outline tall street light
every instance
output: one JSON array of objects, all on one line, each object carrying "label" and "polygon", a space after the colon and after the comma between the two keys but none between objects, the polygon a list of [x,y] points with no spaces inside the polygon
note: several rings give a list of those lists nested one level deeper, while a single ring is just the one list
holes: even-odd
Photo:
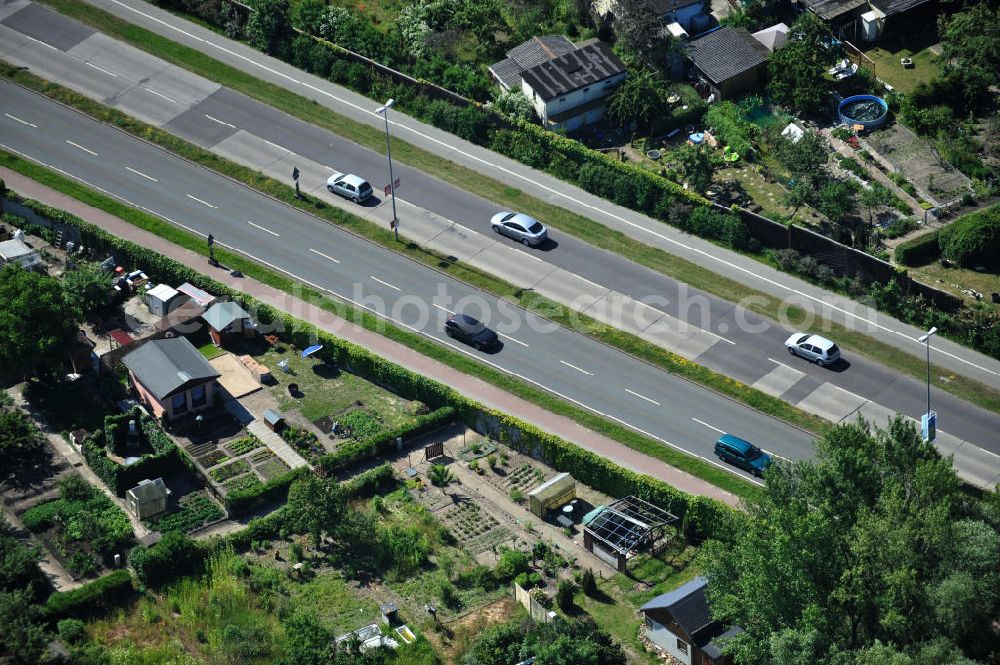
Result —
[{"label": "tall street light", "polygon": [[390,138],[388,118],[388,110],[394,106],[394,99],[390,98],[384,105],[376,109],[376,113],[382,115],[385,121],[385,125],[387,148],[387,153],[390,181],[390,189],[391,193],[393,217],[392,224],[395,236],[395,239],[398,243],[398,228],[399,224],[396,211],[395,190],[392,166]]},{"label": "tall street light", "polygon": [[[930,427],[932,419],[930,391],[931,372],[930,357],[930,339],[939,330],[933,326],[926,334],[918,338],[918,342],[925,344],[926,350],[927,382],[926,380],[927,392],[927,408],[923,424],[923,428],[928,434],[927,439],[932,442],[934,438],[934,430]],[[936,425],[936,421],[932,424]]]}]

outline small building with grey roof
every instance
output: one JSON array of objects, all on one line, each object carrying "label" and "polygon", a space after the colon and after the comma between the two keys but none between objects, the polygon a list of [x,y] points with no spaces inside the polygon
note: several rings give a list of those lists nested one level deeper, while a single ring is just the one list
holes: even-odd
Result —
[{"label": "small building with grey roof", "polygon": [[251,316],[237,303],[233,301],[227,301],[214,304],[204,312],[202,318],[208,326],[210,336],[215,346],[224,346],[232,337],[252,337],[256,331]]},{"label": "small building with grey roof", "polygon": [[132,514],[142,520],[166,511],[169,501],[170,491],[166,486],[162,478],[156,478],[155,480],[145,479],[139,481],[138,485],[126,491],[126,504]]},{"label": "small building with grey roof", "polygon": [[926,15],[922,16],[929,24],[933,26],[935,9],[930,0],[798,0],[798,2],[826,23],[837,38],[853,41],[875,41],[882,35],[889,20],[927,5],[929,6]]},{"label": "small building with grey roof", "polygon": [[155,417],[171,420],[208,409],[213,405],[217,388],[217,380],[221,375],[185,337],[151,340],[124,356],[122,362],[128,370],[131,383],[139,399],[149,407]]},{"label": "small building with grey roof", "polygon": [[673,590],[651,599],[640,608],[645,624],[645,636],[655,645],[677,660],[687,665],[729,665],[731,659],[723,653],[726,641],[744,631],[738,627],[726,628],[723,623],[713,619],[707,597],[707,578],[698,577]]},{"label": "small building with grey roof", "polygon": [[564,36],[534,37],[506,53],[507,57],[489,68],[492,76],[504,90],[520,90],[531,103],[545,128],[572,131],[603,118],[608,96],[626,77],[625,66],[606,44],[596,39],[574,44]]},{"label": "small building with grey roof", "polygon": [[734,99],[760,88],[766,83],[768,48],[744,28],[723,27],[687,44],[685,52],[697,72],[708,84],[717,101]]}]

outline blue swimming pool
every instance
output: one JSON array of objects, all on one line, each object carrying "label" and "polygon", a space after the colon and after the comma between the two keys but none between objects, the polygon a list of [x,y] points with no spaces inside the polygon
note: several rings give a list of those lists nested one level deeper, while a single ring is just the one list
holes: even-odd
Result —
[{"label": "blue swimming pool", "polygon": [[881,98],[870,95],[856,95],[843,99],[838,108],[838,112],[841,122],[850,125],[859,124],[864,126],[866,130],[876,128],[884,123],[888,112],[888,104]]}]

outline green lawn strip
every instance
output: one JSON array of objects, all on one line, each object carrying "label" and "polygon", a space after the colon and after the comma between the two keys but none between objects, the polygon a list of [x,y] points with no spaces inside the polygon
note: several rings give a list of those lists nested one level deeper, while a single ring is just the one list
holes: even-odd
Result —
[{"label": "green lawn strip", "polygon": [[[776,321],[781,311],[781,300],[719,275],[711,270],[641,242],[592,220],[535,198],[473,170],[416,147],[397,138],[394,142],[394,154],[398,160],[504,207],[515,208],[544,221],[548,225],[703,291],[731,302],[754,296],[756,301],[746,308]],[[233,89],[309,123],[319,126],[373,150],[381,151],[385,140],[382,131],[337,114],[309,99],[235,69],[188,47],[178,44],[90,5],[69,0],[40,0],[61,13],[185,69]],[[848,332],[846,327],[831,322],[830,332],[837,335],[840,347],[917,378],[921,378],[920,358],[867,336]],[[1000,413],[1000,391],[967,377],[956,377],[952,382],[938,386],[964,400]],[[748,254],[761,261],[763,256]]]},{"label": "green lawn strip", "polygon": [[[738,496],[749,497],[757,491],[755,486],[712,464],[665,446],[628,428],[573,405],[545,391],[376,317],[363,310],[358,310],[229,251],[218,249],[216,258],[225,265],[239,269],[247,276],[297,297],[365,328],[379,332],[388,338],[464,373],[474,376],[549,411],[572,419],[581,425],[652,457],[674,466]],[[0,150],[0,164],[45,185],[113,215],[185,248],[203,255],[208,254],[204,240],[187,233],[154,216],[132,208],[36,164]]]}]

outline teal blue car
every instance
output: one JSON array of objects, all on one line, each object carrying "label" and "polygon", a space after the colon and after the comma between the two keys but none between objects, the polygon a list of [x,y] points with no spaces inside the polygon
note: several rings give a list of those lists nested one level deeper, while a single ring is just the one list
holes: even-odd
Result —
[{"label": "teal blue car", "polygon": [[747,471],[760,478],[766,469],[772,462],[771,456],[752,444],[740,438],[730,434],[723,434],[715,444],[715,454],[724,462],[731,464]]}]

